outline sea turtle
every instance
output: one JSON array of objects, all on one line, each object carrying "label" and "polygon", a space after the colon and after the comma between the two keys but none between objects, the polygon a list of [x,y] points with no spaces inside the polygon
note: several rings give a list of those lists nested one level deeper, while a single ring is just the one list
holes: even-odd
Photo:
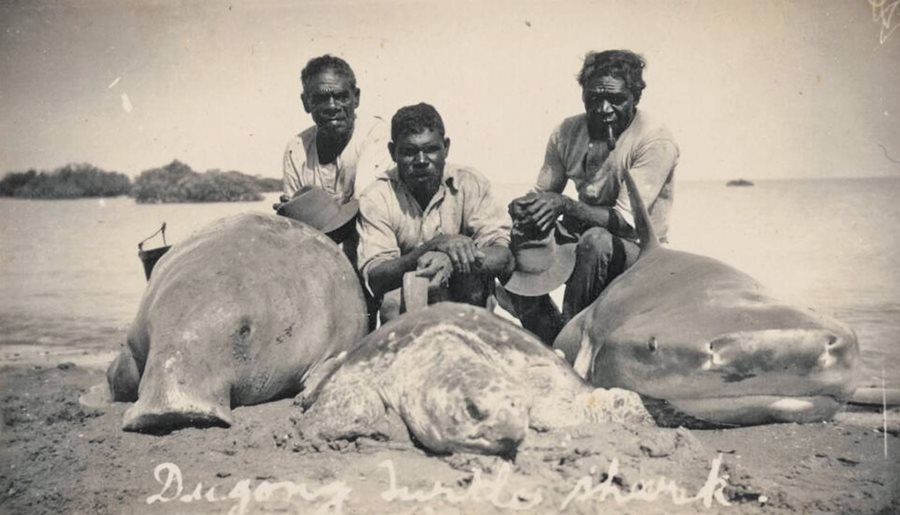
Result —
[{"label": "sea turtle", "polygon": [[353,439],[363,436],[384,439],[412,436],[415,442],[433,453],[470,452],[503,455],[514,454],[530,428],[541,431],[591,422],[653,423],[636,393],[620,389],[595,389],[579,378],[564,360],[529,333],[485,309],[471,305],[443,302],[404,314],[364,338],[357,350],[347,354],[342,363],[316,388],[300,394],[296,400],[304,412],[292,418],[303,442],[316,442]]}]

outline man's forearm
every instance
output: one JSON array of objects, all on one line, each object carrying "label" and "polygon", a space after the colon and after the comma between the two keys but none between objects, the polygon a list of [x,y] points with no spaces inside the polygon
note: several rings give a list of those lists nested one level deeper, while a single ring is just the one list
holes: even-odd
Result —
[{"label": "man's forearm", "polygon": [[565,197],[563,214],[587,226],[593,226],[605,228],[611,233],[618,236],[631,238],[634,237],[634,230],[621,216],[614,208],[599,206],[591,206],[577,200],[567,197]]},{"label": "man's forearm", "polygon": [[368,283],[375,297],[379,297],[390,291],[401,287],[404,273],[417,269],[418,259],[429,250],[426,245],[422,245],[407,254],[401,256],[375,265],[368,273]]},{"label": "man's forearm", "polygon": [[480,250],[486,255],[482,261],[482,268],[492,276],[500,278],[504,282],[513,271],[515,267],[514,260],[511,252],[506,246],[490,246]]}]

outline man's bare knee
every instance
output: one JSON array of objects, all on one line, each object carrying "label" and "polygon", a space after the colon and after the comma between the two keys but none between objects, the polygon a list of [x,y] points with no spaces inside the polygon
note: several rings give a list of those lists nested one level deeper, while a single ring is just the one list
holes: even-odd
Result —
[{"label": "man's bare knee", "polygon": [[612,251],[613,245],[613,237],[611,233],[604,228],[597,227],[594,227],[584,232],[579,239],[577,247],[577,253],[590,252],[594,253],[599,252],[604,252],[608,253]]}]

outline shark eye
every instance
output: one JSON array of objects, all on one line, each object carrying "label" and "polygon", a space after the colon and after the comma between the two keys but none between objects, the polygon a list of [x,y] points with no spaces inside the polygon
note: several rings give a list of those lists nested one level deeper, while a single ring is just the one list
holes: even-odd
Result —
[{"label": "shark eye", "polygon": [[477,406],[473,402],[466,400],[466,410],[469,415],[474,419],[478,421],[484,420],[487,416],[487,414],[479,410]]},{"label": "shark eye", "polygon": [[648,341],[648,348],[650,352],[655,352],[658,348],[658,343],[655,337],[656,336],[651,336],[649,340]]}]

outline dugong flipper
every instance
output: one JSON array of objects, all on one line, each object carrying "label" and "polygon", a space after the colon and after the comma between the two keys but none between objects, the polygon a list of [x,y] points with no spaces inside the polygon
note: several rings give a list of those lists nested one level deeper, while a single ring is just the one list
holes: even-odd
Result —
[{"label": "dugong flipper", "polygon": [[342,252],[328,237],[305,225],[276,215],[247,213],[216,221],[175,246],[157,263],[128,336],[127,344],[108,370],[108,384],[114,401],[138,401],[125,413],[124,430],[159,432],[182,426],[231,425],[231,406],[254,404],[299,393],[311,375],[322,376],[340,353],[353,349],[366,332],[366,311],[357,276]]},{"label": "dugong flipper", "polygon": [[628,388],[650,398],[665,400],[677,412],[712,424],[741,425],[783,421],[809,422],[829,419],[854,391],[859,348],[854,332],[841,323],[807,309],[792,307],[774,299],[751,277],[714,259],[661,247],[629,172],[624,175],[631,199],[642,248],[637,262],[605,289],[596,301],[566,324],[553,345],[563,351],[576,370],[596,386]]},{"label": "dugong flipper", "polygon": [[529,333],[481,308],[465,304],[439,303],[400,316],[363,339],[361,345],[315,390],[304,391],[297,399],[305,411],[293,419],[303,441],[354,439],[363,435],[385,440],[395,437],[399,428],[433,453],[470,452],[503,455],[515,454],[528,429],[547,430],[591,422],[653,423],[636,393],[618,389],[594,389],[577,376],[565,361]]}]

